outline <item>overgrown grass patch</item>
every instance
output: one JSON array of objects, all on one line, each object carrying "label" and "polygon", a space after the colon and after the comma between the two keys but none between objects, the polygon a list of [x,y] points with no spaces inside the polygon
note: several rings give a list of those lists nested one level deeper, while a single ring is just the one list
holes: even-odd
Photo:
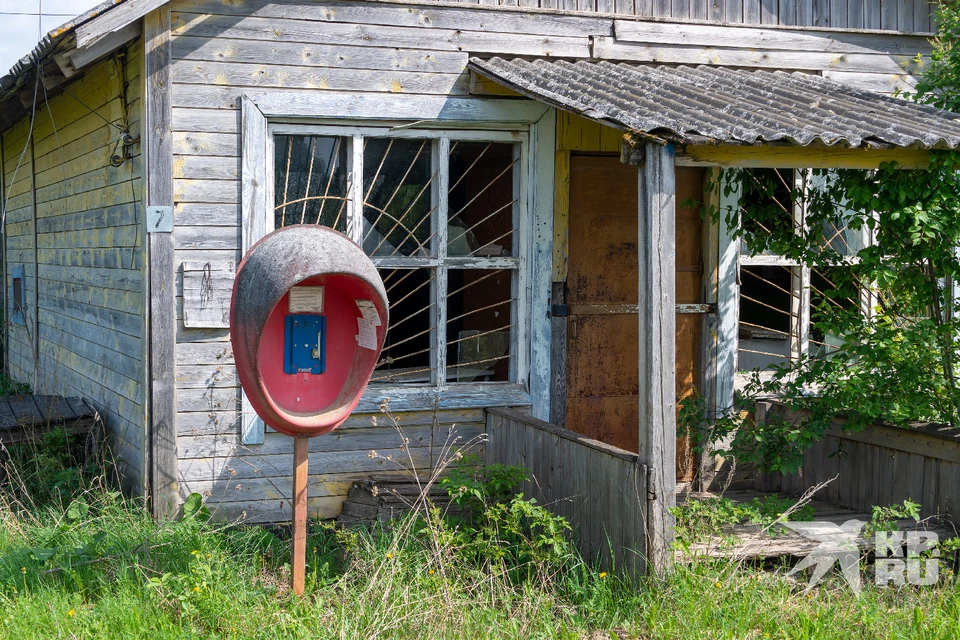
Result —
[{"label": "overgrown grass patch", "polygon": [[[177,522],[154,523],[140,501],[124,498],[104,476],[75,471],[78,480],[69,490],[48,491],[42,501],[18,494],[38,480],[28,478],[0,489],[0,636],[7,638],[550,638],[891,638],[953,638],[960,629],[960,592],[949,574],[936,588],[865,588],[858,599],[838,576],[807,593],[803,585],[783,577],[787,569],[752,567],[724,561],[678,565],[668,579],[633,582],[612,572],[608,576],[580,558],[566,541],[571,533],[532,502],[491,490],[510,470],[482,479],[460,478],[475,516],[457,523],[430,509],[374,530],[340,530],[316,522],[309,537],[306,595],[300,599],[289,594],[289,549],[286,530],[208,522],[202,509],[193,508]],[[70,459],[49,451],[50,458],[68,464]]]}]

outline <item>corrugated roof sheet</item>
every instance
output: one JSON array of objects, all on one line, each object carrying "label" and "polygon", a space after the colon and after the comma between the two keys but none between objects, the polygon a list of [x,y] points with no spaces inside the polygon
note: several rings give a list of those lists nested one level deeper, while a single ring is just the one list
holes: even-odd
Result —
[{"label": "corrugated roof sheet", "polygon": [[641,66],[603,62],[472,58],[469,63],[475,71],[521,94],[617,127],[687,144],[753,144],[776,142],[805,146],[815,144],[870,148],[910,147],[917,148],[957,148],[960,144],[960,115],[904,100],[854,88],[815,75],[777,71],[751,71],[712,66]]},{"label": "corrugated roof sheet", "polygon": [[0,78],[0,90],[7,95],[0,96],[0,101],[4,100],[11,94],[11,90],[23,85],[27,76],[31,76],[36,64],[56,49],[57,45],[73,32],[76,28],[116,6],[121,4],[127,0],[106,0],[93,8],[79,15],[47,33],[39,42],[31,52],[23,57],[11,68],[9,72]]}]

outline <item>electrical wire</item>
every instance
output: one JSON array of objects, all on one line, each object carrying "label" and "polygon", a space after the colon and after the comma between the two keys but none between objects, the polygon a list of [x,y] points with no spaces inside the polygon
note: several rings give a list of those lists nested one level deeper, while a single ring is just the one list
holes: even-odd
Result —
[{"label": "electrical wire", "polygon": [[48,17],[75,17],[75,14],[61,13],[40,13],[26,12],[4,11],[0,11],[0,15],[23,16]]}]

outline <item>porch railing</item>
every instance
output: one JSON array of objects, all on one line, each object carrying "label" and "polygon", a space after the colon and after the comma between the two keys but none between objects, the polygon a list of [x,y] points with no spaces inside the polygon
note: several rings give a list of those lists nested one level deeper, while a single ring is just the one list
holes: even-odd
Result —
[{"label": "porch railing", "polygon": [[486,462],[524,466],[531,471],[531,479],[520,488],[524,495],[532,497],[569,522],[583,558],[598,563],[603,570],[618,570],[636,576],[646,572],[645,540],[647,469],[633,453],[599,442],[509,409],[488,409],[486,416]]}]

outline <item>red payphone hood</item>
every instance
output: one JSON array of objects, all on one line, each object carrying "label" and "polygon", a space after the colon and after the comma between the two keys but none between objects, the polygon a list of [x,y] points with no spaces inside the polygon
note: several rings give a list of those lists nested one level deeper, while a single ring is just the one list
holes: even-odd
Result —
[{"label": "red payphone hood", "polygon": [[[247,397],[261,418],[275,430],[290,435],[321,435],[340,425],[355,408],[376,366],[388,327],[388,303],[383,284],[375,266],[358,245],[344,235],[329,228],[313,225],[294,225],[274,231],[257,242],[245,255],[237,270],[230,310],[230,334],[239,378]],[[377,328],[377,350],[358,348],[353,350],[352,362],[342,368],[342,379],[329,377],[323,383],[337,387],[335,399],[322,409],[307,413],[298,412],[278,402],[280,387],[285,381],[276,377],[265,379],[263,372],[267,369],[261,361],[260,348],[265,329],[277,305],[294,286],[319,280],[346,299],[364,299],[374,302],[383,324]]]}]

